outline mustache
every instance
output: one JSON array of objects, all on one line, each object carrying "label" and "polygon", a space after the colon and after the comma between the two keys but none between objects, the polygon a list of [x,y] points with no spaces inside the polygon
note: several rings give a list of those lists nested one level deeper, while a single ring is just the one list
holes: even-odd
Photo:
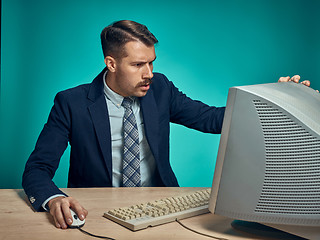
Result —
[{"label": "mustache", "polygon": [[138,87],[152,84],[153,80],[152,82],[152,79],[147,79],[143,81],[138,84]]}]

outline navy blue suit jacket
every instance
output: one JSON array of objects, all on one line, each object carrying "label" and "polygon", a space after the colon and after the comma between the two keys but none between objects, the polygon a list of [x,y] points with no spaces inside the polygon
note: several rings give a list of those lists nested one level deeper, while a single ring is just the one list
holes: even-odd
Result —
[{"label": "navy blue suit jacket", "polygon": [[[23,187],[35,210],[41,210],[41,204],[49,197],[56,194],[62,194],[52,180],[59,163],[61,156],[69,143],[71,147],[70,166],[68,180],[68,187],[112,187],[112,158],[110,126],[107,106],[103,91],[103,70],[90,84],[86,84],[60,92],[56,95],[53,108],[36,144],[35,149],[28,159],[23,176]],[[162,74],[155,73],[151,86],[148,92],[140,101],[146,136],[157,165],[157,186],[178,186],[177,180],[169,162],[169,126],[170,122],[184,125],[203,132],[216,133],[221,133],[224,112],[224,108],[211,107],[200,102],[192,100],[181,92]]]}]

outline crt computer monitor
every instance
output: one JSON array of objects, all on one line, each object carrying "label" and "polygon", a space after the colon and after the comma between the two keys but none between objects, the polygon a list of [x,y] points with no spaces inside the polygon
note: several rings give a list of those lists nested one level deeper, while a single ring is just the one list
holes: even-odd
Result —
[{"label": "crt computer monitor", "polygon": [[309,239],[320,239],[320,94],[314,90],[301,84],[288,82],[286,83],[278,83],[262,84],[230,88],[227,103],[214,176],[209,207],[212,213],[235,219],[260,223]]}]

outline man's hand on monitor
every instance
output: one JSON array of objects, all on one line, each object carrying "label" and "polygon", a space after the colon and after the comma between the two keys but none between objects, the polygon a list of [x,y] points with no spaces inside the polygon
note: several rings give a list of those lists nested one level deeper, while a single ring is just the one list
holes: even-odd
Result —
[{"label": "man's hand on monitor", "polygon": [[77,200],[71,197],[65,197],[61,196],[50,200],[48,203],[48,206],[50,210],[50,214],[54,217],[55,226],[58,228],[66,229],[72,222],[72,217],[70,212],[70,208],[72,208],[77,215],[78,215],[81,220],[84,220],[88,214],[87,210],[81,206]]},{"label": "man's hand on monitor", "polygon": [[[292,81],[296,83],[299,83],[301,78],[299,75],[295,75],[292,77],[289,76],[285,77],[280,77],[278,81],[279,82],[287,82]],[[310,82],[309,80],[305,80],[301,82],[303,84],[309,87],[310,86]]]},{"label": "man's hand on monitor", "polygon": [[[295,75],[292,77],[289,76],[285,77],[280,77],[278,81],[279,82],[287,82],[292,81],[296,83],[299,83],[301,78],[299,75]],[[301,82],[303,84],[309,87],[310,87],[310,82],[309,80],[305,80]],[[315,91],[319,93],[319,90],[317,90]]]}]

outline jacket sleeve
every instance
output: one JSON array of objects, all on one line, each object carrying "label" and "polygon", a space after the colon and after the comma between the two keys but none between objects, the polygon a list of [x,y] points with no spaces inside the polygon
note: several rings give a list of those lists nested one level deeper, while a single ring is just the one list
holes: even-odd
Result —
[{"label": "jacket sleeve", "polygon": [[43,210],[41,205],[48,198],[56,194],[61,194],[66,195],[53,183],[52,179],[58,167],[61,157],[67,146],[70,126],[70,115],[68,112],[68,106],[63,94],[58,93],[54,101],[54,105],[51,110],[48,120],[40,134],[35,147],[26,164],[22,179],[22,185],[27,195],[30,202],[35,210],[39,211]]},{"label": "jacket sleeve", "polygon": [[176,88],[173,83],[167,80],[171,93],[170,108],[170,121],[174,123],[180,124],[185,126],[202,132],[209,133],[220,134],[222,129],[225,107],[219,107],[209,106],[200,101],[190,99],[190,98]]}]

